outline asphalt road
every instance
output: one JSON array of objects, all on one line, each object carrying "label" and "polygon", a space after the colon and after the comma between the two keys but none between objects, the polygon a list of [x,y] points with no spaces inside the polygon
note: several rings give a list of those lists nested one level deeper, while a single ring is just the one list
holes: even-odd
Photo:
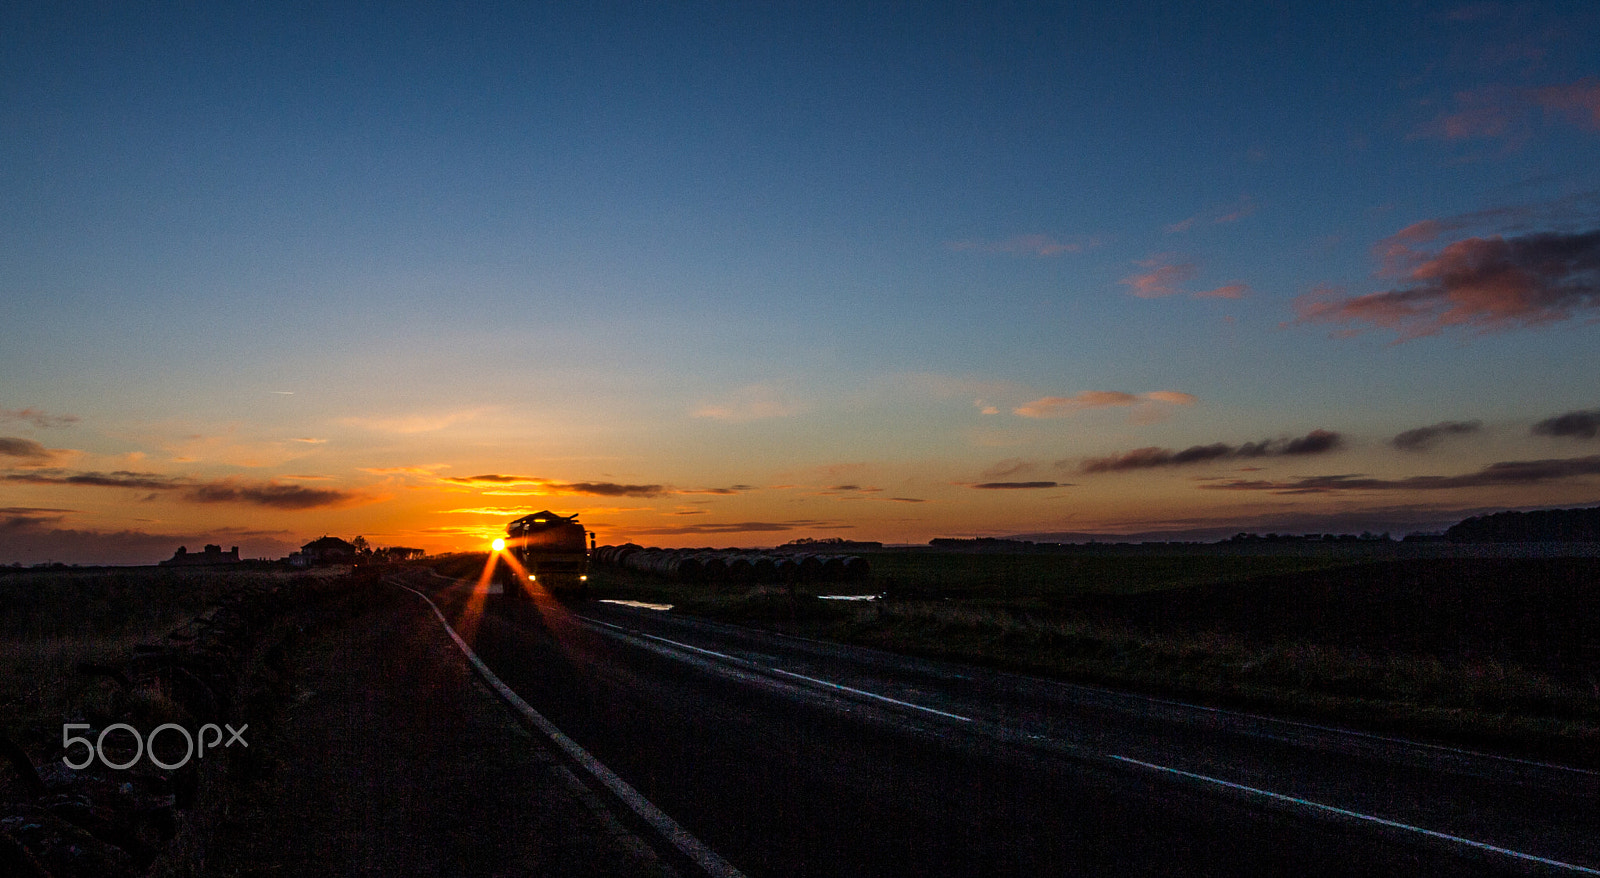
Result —
[{"label": "asphalt road", "polygon": [[607,604],[520,604],[513,611],[464,583],[437,589],[433,598],[480,656],[520,696],[712,849],[750,876],[1037,875],[1600,875],[1600,774],[1410,743],[725,626]]}]

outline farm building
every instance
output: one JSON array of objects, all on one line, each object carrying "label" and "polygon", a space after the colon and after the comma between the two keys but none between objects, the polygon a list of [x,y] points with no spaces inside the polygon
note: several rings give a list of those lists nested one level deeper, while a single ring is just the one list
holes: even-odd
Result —
[{"label": "farm building", "polygon": [[224,553],[219,545],[206,545],[201,553],[189,553],[186,547],[180,545],[172,558],[159,562],[158,566],[168,567],[183,566],[208,566],[240,563],[239,550],[236,545]]},{"label": "farm building", "polygon": [[291,554],[290,561],[296,566],[312,566],[355,563],[357,553],[356,547],[351,543],[335,537],[325,536],[302,546],[300,552]]}]

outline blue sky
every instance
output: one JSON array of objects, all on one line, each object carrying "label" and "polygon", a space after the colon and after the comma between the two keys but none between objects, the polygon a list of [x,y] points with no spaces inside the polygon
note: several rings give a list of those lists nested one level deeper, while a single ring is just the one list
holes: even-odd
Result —
[{"label": "blue sky", "polygon": [[[1596,228],[1600,226],[1600,10],[1588,3],[1180,4],[972,7],[702,4],[400,6],[334,3],[7,9],[0,24],[0,441],[0,561],[163,558],[179,541],[237,541],[261,555],[331,532],[435,549],[474,543],[529,506],[578,512],[609,541],[764,544],[825,534],[915,542],[946,535],[1380,525],[1428,527],[1480,509],[1594,503],[1600,489],[1583,416],[1600,408]],[[1087,463],[1150,448],[1176,451],[1222,443],[1229,453],[1093,472]],[[1444,422],[1479,425],[1441,433],[1425,452],[1397,450],[1396,433]],[[1500,462],[1566,461],[1546,475],[1464,478]],[[1338,436],[1317,452],[1283,451],[1318,429]],[[1536,424],[1575,412],[1578,429],[1538,433]],[[1302,480],[1332,475],[1368,478],[1365,488]]]}]

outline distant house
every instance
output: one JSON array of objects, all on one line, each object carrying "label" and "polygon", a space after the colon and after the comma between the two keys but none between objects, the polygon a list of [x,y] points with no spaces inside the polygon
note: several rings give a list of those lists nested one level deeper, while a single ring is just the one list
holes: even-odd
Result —
[{"label": "distant house", "polygon": [[335,537],[325,536],[302,546],[300,552],[291,554],[290,559],[291,563],[297,566],[311,566],[345,564],[352,564],[356,560],[357,550],[353,544]]},{"label": "distant house", "polygon": [[239,549],[236,545],[226,552],[222,551],[220,546],[207,544],[201,553],[188,553],[186,547],[180,546],[171,559],[159,562],[158,566],[168,567],[185,566],[208,566],[240,563]]}]

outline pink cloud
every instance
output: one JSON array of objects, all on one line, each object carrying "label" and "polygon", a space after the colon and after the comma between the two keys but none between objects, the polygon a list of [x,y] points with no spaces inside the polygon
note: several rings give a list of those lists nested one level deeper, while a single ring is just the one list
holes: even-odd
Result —
[{"label": "pink cloud", "polygon": [[[1174,263],[1175,254],[1156,254],[1135,263],[1147,271],[1122,279],[1119,283],[1128,287],[1130,294],[1142,298],[1166,297],[1186,293],[1182,285],[1197,275],[1197,264],[1193,262]],[[1188,294],[1193,298],[1223,298],[1234,299],[1243,298],[1249,291],[1248,286],[1240,281],[1209,290]]]},{"label": "pink cloud", "polygon": [[1442,114],[1419,128],[1415,135],[1448,140],[1483,139],[1506,139],[1514,143],[1524,140],[1530,135],[1536,117],[1541,109],[1545,117],[1560,118],[1584,128],[1600,131],[1600,79],[1589,77],[1575,82],[1535,88],[1518,88],[1500,85],[1493,85],[1454,94],[1454,110]]},{"label": "pink cloud", "polygon": [[1543,88],[1535,91],[1535,99],[1545,110],[1566,116],[1576,124],[1600,131],[1600,80],[1588,78],[1571,84]]},{"label": "pink cloud", "polygon": [[1196,264],[1192,262],[1175,264],[1170,261],[1174,258],[1174,254],[1158,254],[1136,263],[1148,271],[1122,279],[1120,283],[1129,287],[1132,295],[1142,298],[1154,298],[1174,295],[1180,292],[1179,285],[1191,279],[1196,273]]},{"label": "pink cloud", "polygon": [[1168,233],[1181,233],[1189,231],[1198,224],[1219,225],[1235,222],[1252,215],[1258,209],[1251,196],[1243,196],[1234,204],[1222,207],[1214,208],[1165,227]]},{"label": "pink cloud", "polygon": [[1482,332],[1540,325],[1572,319],[1575,311],[1600,308],[1600,230],[1577,233],[1547,232],[1507,238],[1498,235],[1464,238],[1430,254],[1402,254],[1414,265],[1402,276],[1409,286],[1353,297],[1326,286],[1295,301],[1296,323],[1325,323],[1341,325],[1354,332],[1360,324],[1394,330],[1401,341],[1439,333],[1454,326],[1470,326]]},{"label": "pink cloud", "polygon": [[1212,290],[1194,293],[1193,298],[1214,298],[1239,299],[1247,295],[1249,288],[1245,283],[1235,283],[1216,288]]},{"label": "pink cloud", "polygon": [[76,415],[53,415],[47,412],[29,407],[15,410],[7,409],[0,409],[0,421],[16,420],[27,421],[40,428],[50,428],[68,426],[80,420]]},{"label": "pink cloud", "polygon": [[1523,93],[1501,86],[1491,86],[1483,88],[1460,92],[1454,95],[1456,111],[1438,117],[1424,132],[1448,140],[1457,140],[1469,138],[1491,138],[1505,136],[1520,119],[1527,106],[1526,97]]},{"label": "pink cloud", "polygon": [[1053,257],[1068,253],[1076,253],[1100,243],[1096,239],[1062,241],[1045,234],[1027,234],[999,241],[984,241],[970,240],[951,242],[948,248],[958,251],[970,251],[1042,257]]},{"label": "pink cloud", "polygon": [[1176,391],[1154,391],[1144,395],[1149,400],[1181,405],[1192,405],[1198,400],[1194,395]]},{"label": "pink cloud", "polygon": [[1156,391],[1144,394],[1133,394],[1116,391],[1084,391],[1070,397],[1049,396],[1027,402],[1013,409],[1014,414],[1025,417],[1042,419],[1068,416],[1086,410],[1115,407],[1125,407],[1153,403],[1191,405],[1197,400],[1193,395],[1176,391]]}]

